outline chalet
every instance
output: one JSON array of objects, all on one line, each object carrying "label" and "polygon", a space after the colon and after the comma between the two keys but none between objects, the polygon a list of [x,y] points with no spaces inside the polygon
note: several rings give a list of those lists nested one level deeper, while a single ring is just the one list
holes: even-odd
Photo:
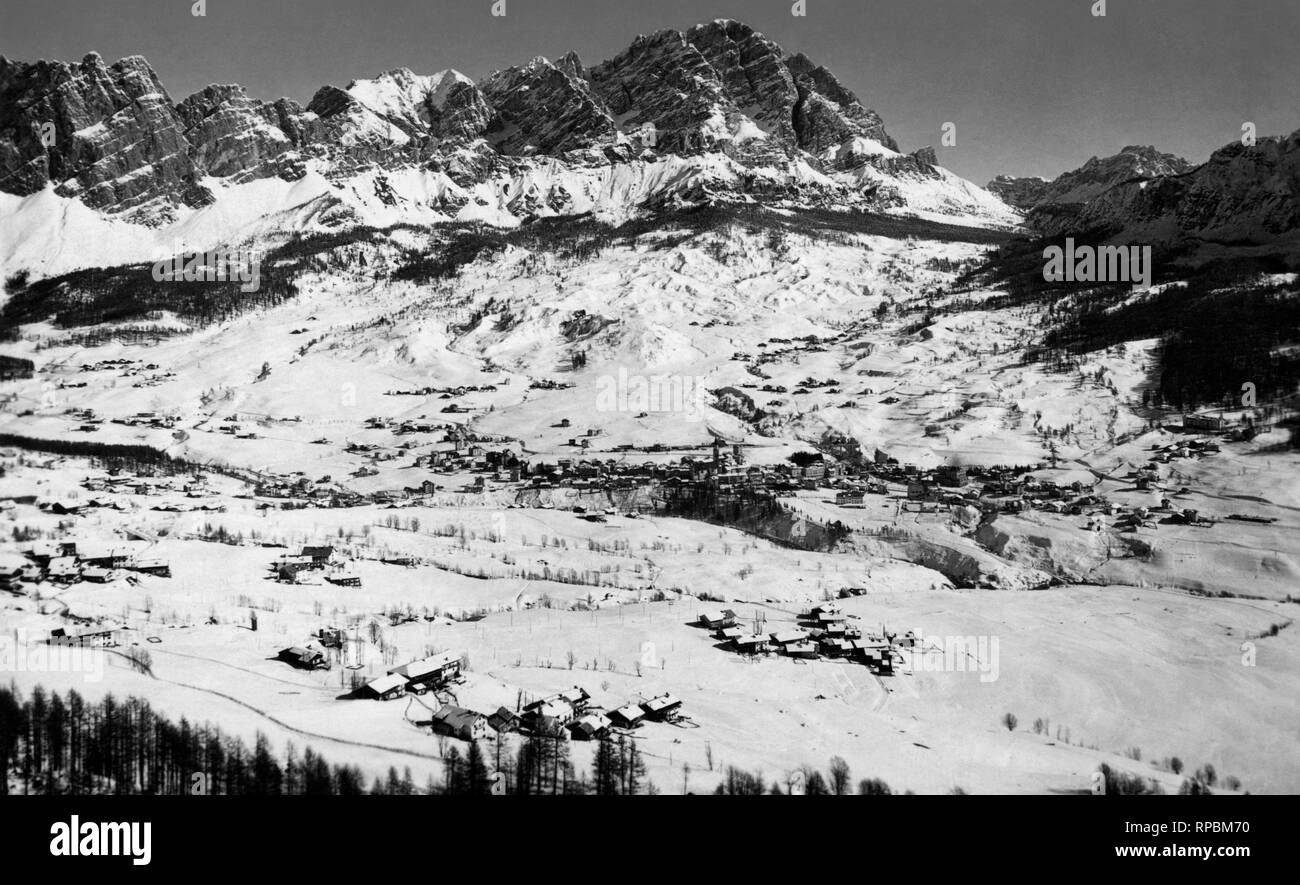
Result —
[{"label": "chalet", "polygon": [[79,557],[85,565],[109,569],[124,567],[130,559],[129,551],[122,550],[96,550],[94,551],[81,551]]},{"label": "chalet", "polygon": [[344,587],[361,587],[362,583],[360,577],[353,574],[341,573],[326,576],[325,580],[331,584]]},{"label": "chalet", "polygon": [[785,644],[782,648],[783,653],[791,657],[800,658],[814,658],[818,656],[817,647],[810,639],[797,642]]},{"label": "chalet", "polygon": [[820,652],[828,657],[843,657],[849,655],[853,647],[851,640],[837,637],[823,637],[818,644],[818,648]]},{"label": "chalet", "polygon": [[597,740],[603,738],[609,731],[611,724],[611,719],[600,713],[593,712],[585,714],[567,726],[572,738],[576,740]]},{"label": "chalet", "polygon": [[518,730],[520,723],[520,717],[514,712],[503,706],[488,717],[488,726],[499,733],[513,732]]},{"label": "chalet", "polygon": [[113,573],[111,569],[96,567],[88,567],[82,570],[81,576],[82,580],[93,583],[107,583],[113,578]]},{"label": "chalet", "polygon": [[710,609],[700,613],[698,617],[700,624],[711,629],[719,629],[734,626],[737,618],[735,612],[731,610]]},{"label": "chalet", "polygon": [[888,648],[880,647],[862,648],[858,659],[875,673],[883,675],[891,675],[893,671],[892,655]]},{"label": "chalet", "polygon": [[726,641],[732,642],[745,636],[744,630],[737,626],[723,628],[715,632],[718,638]]},{"label": "chalet", "polygon": [[47,567],[55,560],[67,557],[75,557],[77,552],[77,546],[75,542],[42,542],[34,545],[28,552],[29,557],[43,567]]},{"label": "chalet", "polygon": [[297,668],[306,670],[329,669],[329,663],[324,653],[319,650],[300,647],[290,647],[280,651],[277,656],[278,660],[288,663]]},{"label": "chalet", "polygon": [[788,646],[802,642],[808,639],[808,634],[803,629],[793,629],[784,631],[774,632],[770,634],[772,643],[782,649]]},{"label": "chalet", "polygon": [[333,557],[335,552],[333,546],[303,546],[301,553],[301,557],[309,559],[311,563],[318,567],[323,566],[329,563]]},{"label": "chalet", "polygon": [[682,701],[669,693],[648,700],[640,705],[647,718],[658,722],[671,721],[679,716]]},{"label": "chalet", "polygon": [[488,718],[479,713],[452,705],[444,705],[434,712],[432,718],[433,732],[447,735],[468,741],[477,741],[487,737],[489,729]]},{"label": "chalet", "polygon": [[444,653],[388,669],[388,675],[397,675],[404,679],[407,685],[419,693],[446,683],[457,676],[460,670],[460,659],[456,654]]},{"label": "chalet", "polygon": [[6,590],[12,592],[16,592],[27,573],[29,565],[24,559],[18,556],[0,552],[0,590]]},{"label": "chalet", "polygon": [[642,707],[634,703],[630,703],[609,713],[608,718],[613,726],[630,729],[638,727],[647,714]]},{"label": "chalet", "polygon": [[575,687],[559,693],[558,697],[568,703],[577,713],[581,713],[585,711],[590,700],[590,696],[587,691],[579,687]]},{"label": "chalet", "polygon": [[371,681],[360,688],[357,693],[364,697],[370,697],[374,699],[387,701],[401,696],[405,693],[406,685],[406,679],[400,675],[390,674]]},{"label": "chalet", "polygon": [[733,644],[738,652],[745,654],[756,654],[765,653],[768,649],[768,639],[760,635],[754,635],[752,636],[743,636],[733,640]]},{"label": "chalet", "polygon": [[840,506],[863,506],[865,497],[863,491],[854,490],[838,492],[836,496],[836,504]]},{"label": "chalet", "polygon": [[124,568],[128,571],[146,574],[152,574],[156,577],[165,578],[172,577],[172,567],[159,559],[134,559],[127,562]]},{"label": "chalet", "polygon": [[73,582],[79,577],[79,568],[75,557],[69,556],[63,556],[50,560],[47,570],[47,576],[51,581],[60,582]]},{"label": "chalet", "polygon": [[551,723],[561,726],[566,725],[577,718],[577,714],[570,702],[557,695],[530,704],[525,707],[522,718],[531,728],[538,729],[540,725]]}]

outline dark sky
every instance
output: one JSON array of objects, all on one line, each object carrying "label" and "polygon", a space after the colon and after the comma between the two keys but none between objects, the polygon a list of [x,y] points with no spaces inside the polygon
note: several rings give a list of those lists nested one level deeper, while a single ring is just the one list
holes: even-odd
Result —
[{"label": "dark sky", "polygon": [[[1050,177],[1129,144],[1150,144],[1199,162],[1221,145],[1239,138],[1243,121],[1253,121],[1262,136],[1300,129],[1300,0],[1108,0],[1106,18],[1091,16],[1092,0],[806,0],[807,17],[791,16],[792,0],[510,0],[504,19],[491,16],[492,0],[207,0],[207,17],[191,16],[192,0],[0,0],[0,52],[12,59],[78,59],[93,49],[110,61],[131,53],[147,56],[176,101],[210,83],[240,82],[255,97],[308,99],[321,84],[339,84],[401,66],[426,74],[451,66],[474,78],[542,54],[553,59],[573,48],[589,64],[612,56],[640,34],[725,17],[743,19],[790,51],[802,51],[835,72],[868,106],[877,109],[905,151],[933,143],[942,164],[982,185],[999,172]],[[956,147],[939,146],[944,122],[956,123]]]}]

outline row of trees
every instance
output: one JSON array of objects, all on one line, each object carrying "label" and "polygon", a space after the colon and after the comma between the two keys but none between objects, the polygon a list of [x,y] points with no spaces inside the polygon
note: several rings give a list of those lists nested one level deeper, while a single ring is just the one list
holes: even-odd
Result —
[{"label": "row of trees", "polygon": [[93,704],[71,689],[65,696],[36,687],[27,698],[11,685],[0,692],[0,793],[89,795],[104,794],[346,795],[489,794],[500,777],[498,792],[521,795],[632,795],[654,791],[636,741],[625,736],[603,739],[597,746],[590,775],[577,773],[571,759],[569,742],[558,733],[526,735],[512,756],[498,740],[492,765],[479,742],[471,742],[465,755],[454,745],[445,755],[443,781],[430,780],[419,789],[408,767],[401,775],[393,768],[366,788],[362,771],[355,766],[333,765],[309,747],[300,754],[292,744],[282,758],[272,748],[267,737],[259,732],[252,748],[209,724],[195,725],[182,717],[178,725],[152,710],[148,702],[133,696],[120,701],[110,694]]},{"label": "row of trees", "polygon": [[861,779],[854,787],[849,764],[841,757],[835,756],[830,759],[827,773],[806,765],[785,774],[784,779],[777,778],[768,783],[761,772],[748,772],[730,765],[725,769],[723,779],[715,790],[715,795],[838,795],[892,795],[893,791],[885,781],[877,778]]},{"label": "row of trees", "polygon": [[258,734],[253,748],[209,725],[194,725],[182,717],[178,725],[153,711],[147,701],[132,697],[119,701],[110,694],[92,704],[73,689],[63,696],[38,687],[26,699],[13,687],[0,689],[0,795],[14,788],[25,794],[175,794],[202,793],[244,795],[357,795],[365,792],[362,772],[357,767],[332,765],[308,747],[300,756],[291,745],[283,762],[272,750],[266,736]]},{"label": "row of trees", "polygon": [[559,733],[534,733],[523,737],[514,756],[505,751],[502,740],[496,743],[495,775],[478,741],[472,742],[464,756],[453,746],[445,756],[444,783],[431,791],[451,795],[482,795],[495,792],[512,795],[634,795],[654,792],[653,784],[647,779],[646,767],[636,741],[623,735],[604,738],[598,742],[589,776],[577,772],[571,760],[569,742]]}]

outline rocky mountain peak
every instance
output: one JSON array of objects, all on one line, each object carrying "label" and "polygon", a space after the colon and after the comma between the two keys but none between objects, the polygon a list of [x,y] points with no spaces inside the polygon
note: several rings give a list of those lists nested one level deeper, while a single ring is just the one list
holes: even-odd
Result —
[{"label": "rocky mountain peak", "polygon": [[[425,75],[400,66],[342,86],[322,85],[305,108],[286,98],[271,102],[250,97],[238,84],[211,85],[174,105],[147,60],[133,55],[108,66],[93,52],[77,64],[0,62],[0,190],[31,194],[52,183],[57,192],[109,212],[134,212],[147,204],[163,222],[180,206],[198,206],[213,198],[198,182],[207,176],[234,184],[271,175],[294,181],[311,169],[337,184],[368,170],[386,172],[405,168],[444,172],[462,187],[512,169],[515,159],[544,154],[576,168],[721,153],[738,172],[740,187],[787,196],[845,186],[844,198],[855,204],[886,194],[889,208],[908,202],[887,179],[939,180],[933,150],[902,156],[877,113],[865,107],[831,72],[800,53],[792,54],[742,21],[723,18],[681,31],[668,29],[640,36],[612,59],[588,67],[571,51],[553,62],[542,56],[492,74],[476,83],[453,69]],[[953,200],[938,200],[946,213],[971,203],[965,190],[956,187]],[[56,143],[47,150],[40,137],[41,125],[57,120]],[[849,176],[838,186],[823,176],[811,185],[807,172]],[[709,188],[696,183],[680,185],[698,198],[708,198]]]}]

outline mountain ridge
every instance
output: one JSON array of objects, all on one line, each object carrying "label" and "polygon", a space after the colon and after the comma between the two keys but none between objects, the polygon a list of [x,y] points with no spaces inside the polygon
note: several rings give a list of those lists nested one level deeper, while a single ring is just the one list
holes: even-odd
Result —
[{"label": "mountain ridge", "polygon": [[542,194],[524,207],[492,206],[492,194],[557,163],[578,177],[592,177],[592,170],[639,164],[679,169],[677,174],[650,173],[629,210],[710,199],[785,200],[824,206],[938,214],[1004,228],[1017,224],[1017,214],[977,187],[938,167],[930,148],[903,155],[881,119],[831,73],[802,53],[789,53],[753,28],[732,19],[719,19],[681,31],[668,29],[640,36],[613,58],[588,66],[572,51],[553,62],[541,56],[474,81],[451,68],[423,76],[401,66],[340,86],[322,85],[305,106],[287,97],[269,101],[252,97],[238,84],[213,84],[175,102],[143,55],[108,64],[95,52],[74,63],[0,61],[0,191],[28,199],[50,188],[57,197],[76,200],[99,213],[152,227],[169,226],[216,202],[232,186],[272,179],[295,183],[315,173],[346,191],[366,174],[446,176],[436,202],[420,205],[455,219],[468,204],[485,200],[505,224],[575,210],[571,193]]}]

